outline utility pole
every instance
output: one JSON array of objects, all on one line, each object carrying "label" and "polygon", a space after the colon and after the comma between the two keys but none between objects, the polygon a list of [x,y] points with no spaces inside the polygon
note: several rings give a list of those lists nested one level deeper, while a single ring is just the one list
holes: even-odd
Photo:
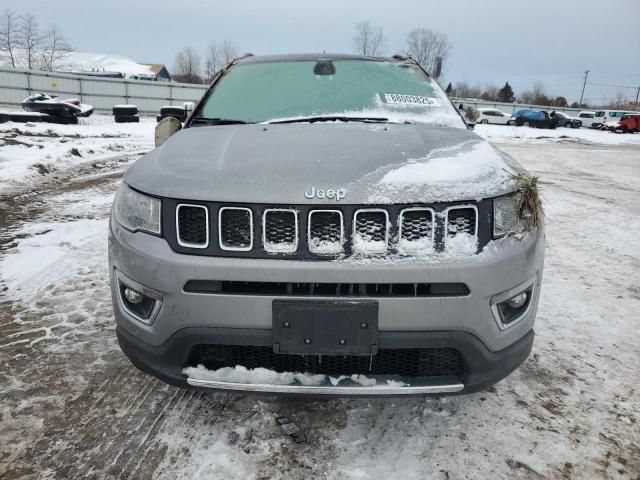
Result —
[{"label": "utility pole", "polygon": [[588,75],[590,71],[588,70],[587,69],[584,73],[584,81],[581,96],[579,104],[580,103],[581,106],[583,104],[583,100],[584,94],[585,89]]},{"label": "utility pole", "polygon": [[640,85],[637,89],[636,98],[635,97],[636,110],[638,110],[638,103],[640,95]]}]

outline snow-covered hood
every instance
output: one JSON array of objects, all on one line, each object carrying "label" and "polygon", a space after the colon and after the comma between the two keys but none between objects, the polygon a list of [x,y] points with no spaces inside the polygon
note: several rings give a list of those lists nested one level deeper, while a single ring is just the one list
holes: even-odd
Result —
[{"label": "snow-covered hood", "polygon": [[510,172],[523,170],[519,164],[469,130],[415,124],[303,123],[304,124],[238,125],[189,128],[177,133],[161,146],[138,160],[126,173],[125,182],[143,192],[164,197],[206,201],[279,204],[326,204],[338,201],[316,194],[320,190],[342,190],[345,196],[339,200],[340,204],[414,203],[479,199],[508,193],[514,188],[509,181]]}]

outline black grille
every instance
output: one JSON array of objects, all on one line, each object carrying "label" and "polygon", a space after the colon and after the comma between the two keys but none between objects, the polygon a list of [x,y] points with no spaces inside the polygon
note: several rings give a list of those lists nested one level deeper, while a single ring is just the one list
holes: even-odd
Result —
[{"label": "black grille", "polygon": [[469,294],[469,288],[463,283],[325,283],[264,282],[223,281],[209,280],[190,280],[184,286],[184,291],[191,293],[236,295],[304,296],[380,297],[441,297],[464,296]]},{"label": "black grille", "polygon": [[182,205],[178,207],[178,229],[179,239],[183,244],[198,245],[206,245],[208,240],[207,233],[208,228],[207,221],[207,212],[206,207]]},{"label": "black grille", "polygon": [[477,221],[475,208],[463,208],[449,209],[447,217],[447,237],[453,237],[461,233],[465,233],[471,235],[475,235],[476,223]]},{"label": "black grille", "polygon": [[384,205],[374,206],[352,205],[318,205],[234,204],[214,202],[193,202],[207,207],[209,212],[209,245],[188,242],[190,236],[184,223],[181,228],[176,207],[193,203],[186,200],[163,199],[162,212],[162,233],[174,251],[185,254],[220,257],[286,259],[321,261],[334,259],[339,256],[347,258],[355,253],[359,256],[388,254],[405,256],[441,253],[447,249],[447,242],[463,231],[474,236],[479,251],[491,240],[493,224],[493,199],[467,204]]},{"label": "black grille", "polygon": [[214,370],[225,367],[233,367],[240,365],[250,369],[261,367],[280,372],[288,372],[333,375],[350,375],[354,374],[377,375],[397,375],[407,377],[447,376],[449,375],[462,376],[464,372],[463,360],[458,350],[447,348],[380,349],[374,357],[364,356],[330,356],[275,354],[271,347],[259,346],[213,345],[197,345],[191,349],[188,361],[188,366],[204,365],[208,369]]},{"label": "black grille", "polygon": [[402,213],[401,234],[401,241],[406,242],[417,242],[425,239],[431,242],[433,241],[433,216],[431,210],[409,210]]},{"label": "black grille", "polygon": [[270,210],[264,213],[264,248],[268,251],[295,251],[297,240],[297,227],[296,222],[297,220],[295,212],[290,210]]},{"label": "black grille", "polygon": [[312,211],[309,218],[309,248],[312,252],[323,253],[335,253],[342,250],[342,246],[341,242],[342,236],[342,218],[340,212],[336,211]]},{"label": "black grille", "polygon": [[249,210],[238,208],[225,208],[220,211],[220,239],[221,247],[229,249],[250,249],[252,245],[252,227],[251,214]]}]

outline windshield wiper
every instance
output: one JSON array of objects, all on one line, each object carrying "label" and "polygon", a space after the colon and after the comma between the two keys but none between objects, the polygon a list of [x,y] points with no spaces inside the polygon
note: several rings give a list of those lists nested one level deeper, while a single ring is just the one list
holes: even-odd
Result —
[{"label": "windshield wiper", "polygon": [[327,122],[332,121],[353,122],[376,123],[385,123],[389,121],[388,118],[380,117],[362,117],[340,116],[317,116],[313,117],[305,117],[292,119],[271,121],[267,123],[277,124],[296,123],[306,123]]},{"label": "windshield wiper", "polygon": [[191,120],[191,124],[194,126],[201,125],[224,125],[245,124],[252,123],[245,121],[241,120],[218,118],[196,117]]}]

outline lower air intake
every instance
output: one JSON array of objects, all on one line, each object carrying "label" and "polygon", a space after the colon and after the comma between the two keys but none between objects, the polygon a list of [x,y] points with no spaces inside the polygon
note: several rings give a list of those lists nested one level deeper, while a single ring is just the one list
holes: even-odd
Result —
[{"label": "lower air intake", "polygon": [[214,345],[196,345],[190,352],[187,366],[203,365],[207,368],[213,370],[241,365],[249,369],[264,368],[280,372],[304,372],[312,374],[341,375],[363,374],[368,375],[396,375],[409,377],[460,376],[464,375],[464,363],[460,354],[456,349],[443,348],[380,349],[375,356],[352,356],[348,355],[330,356],[275,354],[272,347],[258,346]]}]

